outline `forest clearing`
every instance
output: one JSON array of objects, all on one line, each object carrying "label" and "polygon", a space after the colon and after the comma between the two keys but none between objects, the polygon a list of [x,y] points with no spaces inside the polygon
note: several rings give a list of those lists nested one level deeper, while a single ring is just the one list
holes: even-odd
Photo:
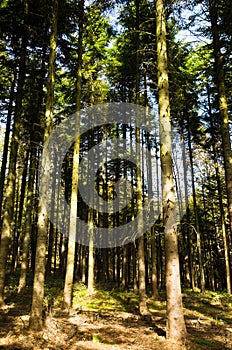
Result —
[{"label": "forest clearing", "polygon": [[0,5],[0,281],[0,349],[118,349],[122,350],[183,349],[232,349],[232,138],[232,53],[232,0],[1,0]]}]

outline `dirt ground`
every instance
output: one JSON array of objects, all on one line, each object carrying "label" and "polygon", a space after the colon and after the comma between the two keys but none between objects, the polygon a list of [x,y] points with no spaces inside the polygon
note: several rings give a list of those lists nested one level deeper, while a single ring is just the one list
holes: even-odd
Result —
[{"label": "dirt ground", "polygon": [[[30,305],[26,306],[19,302],[14,303],[12,302],[0,311],[0,349],[48,350],[61,350],[65,349],[74,350],[139,350],[156,350],[160,349],[165,350],[175,350],[179,348],[174,344],[168,344],[165,340],[165,311],[161,310],[156,312],[152,312],[151,316],[145,317],[125,312],[118,313],[110,312],[104,312],[102,313],[90,311],[71,310],[69,314],[63,312],[59,309],[52,311],[52,314],[48,314],[45,319],[45,327],[43,331],[36,333],[28,330]],[[198,317],[197,315],[186,310],[186,322],[188,333],[188,338],[185,345],[181,349],[193,349],[197,350],[201,349],[232,350],[232,325],[216,322],[212,322],[210,318],[206,317]]]}]

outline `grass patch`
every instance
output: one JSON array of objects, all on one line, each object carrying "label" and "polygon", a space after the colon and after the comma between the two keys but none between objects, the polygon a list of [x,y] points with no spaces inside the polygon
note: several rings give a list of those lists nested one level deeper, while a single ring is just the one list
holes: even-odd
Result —
[{"label": "grass patch", "polygon": [[196,314],[200,317],[202,316],[207,317],[213,321],[217,323],[222,322],[226,324],[232,321],[231,309],[232,303],[232,296],[226,293],[221,292],[217,292],[207,291],[203,294],[199,291],[195,291],[187,290],[183,295],[183,302],[185,309],[190,310]]},{"label": "grass patch", "polygon": [[101,290],[95,289],[95,293],[89,295],[87,288],[84,284],[76,283],[73,290],[73,304],[74,308],[76,307],[88,310],[92,310],[111,311],[118,312],[125,311],[125,308],[122,302],[118,296],[115,292],[111,292],[107,290]]},{"label": "grass patch", "polygon": [[200,338],[195,338],[194,340],[196,344],[207,346],[211,348],[215,348],[216,347],[215,344],[214,344],[211,342],[207,340]]},{"label": "grass patch", "polygon": [[107,340],[103,339],[98,335],[93,335],[92,340],[94,343],[97,343],[110,344]]}]

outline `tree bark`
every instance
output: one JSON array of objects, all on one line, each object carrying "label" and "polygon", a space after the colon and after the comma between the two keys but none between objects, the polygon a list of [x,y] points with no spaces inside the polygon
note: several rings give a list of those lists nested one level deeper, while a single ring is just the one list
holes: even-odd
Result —
[{"label": "tree bark", "polygon": [[18,216],[16,212],[15,216],[14,235],[12,245],[12,253],[11,272],[13,273],[17,272],[16,271],[18,259],[19,245],[19,240],[22,229],[21,227],[22,225],[22,221],[24,205],[25,197],[28,167],[29,153],[29,147],[26,151],[24,162],[24,166],[22,176],[21,187],[20,189],[20,186],[18,191],[20,191],[18,203],[19,208],[18,211]]},{"label": "tree bark", "polygon": [[25,230],[25,234],[23,239],[22,258],[20,273],[19,285],[18,288],[18,293],[23,293],[25,289],[26,285],[26,275],[28,264],[28,256],[30,241],[32,225],[32,206],[34,194],[34,184],[36,164],[36,151],[35,147],[31,147],[30,164],[28,184],[27,197],[26,207]]},{"label": "tree bark", "polygon": [[16,181],[16,165],[18,152],[19,142],[20,122],[22,106],[23,96],[23,90],[25,79],[26,51],[26,44],[27,42],[26,33],[23,33],[22,39],[21,50],[21,54],[19,64],[19,71],[16,100],[15,112],[13,129],[11,141],[11,147],[9,163],[9,170],[7,179],[7,183],[5,196],[6,200],[4,210],[1,235],[0,252],[0,307],[4,302],[4,297],[5,279],[7,260],[9,250],[9,246],[11,241],[11,231],[13,222],[14,206],[15,185]]},{"label": "tree bark", "polygon": [[76,113],[75,138],[73,159],[72,178],[71,200],[70,205],[70,212],[69,233],[68,244],[67,261],[65,281],[63,300],[63,307],[68,309],[71,307],[72,299],[72,292],[74,273],[75,249],[76,236],[77,218],[77,209],[78,187],[79,158],[80,148],[80,120],[81,98],[82,76],[82,63],[83,41],[83,31],[84,9],[84,0],[80,0],[79,7],[79,26],[78,49],[77,76],[77,84],[76,107]]},{"label": "tree bark", "polygon": [[[43,328],[42,313],[43,309],[44,287],[45,274],[46,254],[47,243],[48,225],[48,216],[41,198],[39,201],[39,207],[37,229],[38,227],[37,239],[35,263],[35,267],[33,288],[32,305],[31,309],[30,326],[31,329],[39,331]],[[57,38],[58,7],[58,0],[54,0],[52,4],[51,23],[50,48],[49,59],[48,74],[47,87],[46,108],[45,115],[44,142],[45,143],[49,137],[52,127],[53,116],[54,100],[54,94],[55,72],[56,60]]]},{"label": "tree bark", "polygon": [[175,201],[174,184],[172,166],[172,145],[171,132],[170,109],[169,92],[168,73],[167,54],[166,31],[166,27],[165,10],[163,0],[156,0],[156,27],[157,49],[158,71],[158,99],[159,107],[160,129],[160,141],[161,145],[160,150],[162,177],[163,221],[164,225],[166,264],[166,281],[167,303],[167,326],[166,335],[168,339],[181,343],[186,336],[186,330],[183,312],[180,277],[180,271],[178,249],[178,243],[175,218]]},{"label": "tree bark", "polygon": [[6,170],[8,152],[9,146],[10,134],[10,130],[12,115],[13,108],[14,94],[16,74],[14,71],[14,76],[12,77],[12,81],[9,99],[9,103],[7,115],[6,128],[5,133],[4,144],[2,160],[0,178],[0,228],[1,230],[2,219],[2,215],[3,197],[3,193],[5,180]]},{"label": "tree bark", "polygon": [[199,223],[199,219],[197,203],[195,185],[194,173],[193,168],[193,156],[191,140],[189,122],[189,116],[188,118],[188,140],[189,154],[190,160],[191,174],[192,186],[193,206],[194,211],[195,225],[194,230],[196,235],[197,241],[198,260],[199,264],[200,276],[200,288],[202,293],[206,292],[205,291],[205,275],[203,265],[202,253],[201,244],[201,236]]},{"label": "tree bark", "polygon": [[[139,275],[138,273],[139,295],[139,310],[140,314],[146,314],[148,310],[147,309],[146,301],[147,297],[146,292],[146,283],[145,278],[146,274],[145,263],[145,254],[144,239],[144,235],[138,238],[138,269]],[[137,195],[137,208],[138,214],[142,209],[142,180],[141,173],[140,144],[140,131],[137,127],[136,132],[136,179],[137,187],[136,185]],[[138,219],[138,232],[143,232],[143,218]]]}]

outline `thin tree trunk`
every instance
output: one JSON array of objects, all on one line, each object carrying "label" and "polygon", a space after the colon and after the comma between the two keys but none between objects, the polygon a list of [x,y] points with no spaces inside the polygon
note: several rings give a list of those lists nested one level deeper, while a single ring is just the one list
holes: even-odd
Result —
[{"label": "thin tree trunk", "polygon": [[[145,278],[146,274],[145,263],[145,254],[144,239],[144,235],[138,238],[138,269],[139,273],[138,277],[139,291],[139,310],[140,314],[146,314],[148,310],[147,309],[146,301],[147,297],[146,292],[146,283]],[[140,158],[140,131],[137,127],[136,132],[136,179],[137,187],[136,185],[137,193],[137,209],[139,213],[142,209],[142,180],[140,170],[141,169],[140,164],[141,163]],[[138,232],[143,232],[143,218],[138,219]]]},{"label": "thin tree trunk", "polygon": [[94,241],[93,232],[93,212],[92,208],[89,209],[88,218],[88,224],[89,228],[88,233],[89,231],[89,245],[88,264],[88,291],[90,294],[94,292],[94,254],[93,239]]},{"label": "thin tree trunk", "polygon": [[5,179],[7,160],[8,152],[9,148],[10,130],[12,116],[13,106],[14,95],[15,83],[15,71],[13,76],[12,81],[9,99],[9,104],[8,108],[6,126],[4,142],[3,152],[1,168],[0,179],[0,229],[1,231],[2,218],[3,194]]},{"label": "thin tree trunk", "polygon": [[220,41],[220,37],[218,25],[218,19],[217,6],[218,2],[215,0],[208,0],[209,6],[209,11],[211,24],[211,28],[213,39],[213,44],[215,63],[215,70],[217,82],[217,88],[219,99],[219,106],[221,117],[221,126],[222,144],[224,161],[226,184],[227,196],[229,217],[230,221],[230,233],[232,236],[232,160],[232,154],[230,136],[229,118],[225,84],[224,77],[223,61],[223,57],[221,52]]},{"label": "thin tree trunk", "polygon": [[[55,218],[55,209],[54,211],[55,205],[55,201],[57,204],[59,203],[54,200],[56,191],[56,174],[57,170],[56,166],[57,164],[57,160],[56,158],[53,160],[54,168],[54,173],[55,175],[52,180],[51,202],[50,224],[49,231],[48,255],[46,267],[46,275],[49,276],[51,275],[52,267],[53,248],[54,244],[54,236],[55,228],[53,223]],[[56,152],[55,151],[54,157],[56,157]]]},{"label": "thin tree trunk", "polygon": [[184,235],[186,231],[187,241],[187,249],[188,261],[188,265],[186,269],[186,275],[187,279],[189,273],[190,285],[193,290],[195,289],[194,276],[193,258],[192,249],[192,239],[190,235],[190,225],[189,227],[190,221],[189,209],[188,196],[188,188],[187,183],[188,185],[187,176],[187,169],[186,152],[184,136],[184,132],[182,128],[181,136],[182,152],[183,163],[184,173],[184,184],[185,202],[186,220],[187,224],[185,225],[183,235]]},{"label": "thin tree trunk", "polygon": [[189,116],[188,119],[188,144],[189,150],[190,164],[191,170],[192,188],[193,204],[194,210],[195,226],[194,230],[196,234],[197,242],[198,260],[199,264],[200,276],[200,288],[202,293],[206,292],[205,291],[205,277],[203,265],[201,242],[201,235],[200,231],[199,220],[197,202],[196,196],[195,183],[193,167],[193,157],[191,141],[190,135]]},{"label": "thin tree trunk", "polygon": [[[44,289],[46,254],[47,243],[48,223],[48,218],[46,210],[40,198],[39,203],[38,221],[37,225],[38,229],[36,250],[34,278],[32,302],[30,322],[30,328],[37,331],[43,329],[42,315],[43,307]],[[45,119],[44,144],[47,140],[51,132],[53,118],[54,98],[55,69],[56,63],[57,34],[58,10],[58,0],[54,0],[52,5],[51,22],[50,48],[48,72],[47,89]]]},{"label": "thin tree trunk", "polygon": [[31,218],[32,220],[32,206],[34,194],[34,183],[35,175],[36,161],[35,157],[36,155],[36,151],[35,147],[32,147],[31,151],[30,160],[30,164],[29,175],[28,184],[27,197],[26,210],[25,233],[23,240],[22,257],[19,284],[18,289],[18,293],[23,293],[25,289],[26,285],[26,275],[28,264],[28,256],[30,241],[32,225]]},{"label": "thin tree trunk", "polygon": [[167,303],[167,326],[166,335],[168,339],[178,342],[183,340],[186,336],[186,330],[183,311],[181,290],[180,277],[180,271],[178,249],[178,243],[175,218],[174,212],[175,208],[175,201],[174,184],[172,168],[172,147],[171,130],[170,111],[169,90],[168,75],[167,54],[166,31],[166,25],[165,12],[163,0],[156,0],[156,27],[157,49],[158,71],[158,90],[160,129],[160,140],[161,146],[160,150],[162,177],[163,218],[165,239],[166,267],[166,281]]},{"label": "thin tree trunk", "polygon": [[157,257],[156,240],[155,231],[153,227],[151,230],[151,254],[152,272],[152,297],[154,300],[158,300],[159,298],[158,283],[157,264]]},{"label": "thin tree trunk", "polygon": [[[138,275],[139,297],[139,310],[140,314],[146,314],[148,310],[147,309],[146,298],[147,300],[146,289],[146,279],[145,256],[144,235],[138,238]],[[140,0],[135,0],[136,16],[136,73],[135,100],[138,105],[140,101],[140,55],[139,51],[140,45],[139,37],[140,25]],[[142,179],[140,170],[141,168],[141,158],[140,153],[141,145],[140,147],[141,140],[140,129],[136,127],[136,179],[137,201],[137,212],[139,213],[142,209],[143,204],[142,201]],[[138,226],[137,228],[138,232],[143,232],[143,218],[138,219]]]},{"label": "thin tree trunk", "polygon": [[19,65],[19,72],[16,101],[14,121],[12,137],[11,142],[11,149],[9,163],[9,170],[7,179],[7,183],[5,196],[6,200],[4,210],[3,218],[1,235],[0,252],[0,307],[4,302],[5,274],[6,274],[7,260],[9,250],[9,246],[11,241],[11,231],[13,222],[14,206],[15,185],[16,181],[16,166],[19,143],[20,123],[21,111],[22,107],[23,95],[23,89],[25,78],[26,49],[26,41],[27,43],[26,33],[24,33],[22,40],[21,49],[21,53]]},{"label": "thin tree trunk", "polygon": [[123,290],[125,290],[125,289],[127,285],[127,246],[123,246],[122,251],[123,249],[122,265],[122,278],[121,285]]},{"label": "thin tree trunk", "polygon": [[73,158],[72,179],[71,199],[70,206],[69,236],[68,241],[67,263],[66,268],[65,282],[63,300],[63,307],[68,309],[71,307],[72,299],[72,292],[74,273],[75,251],[76,234],[77,220],[77,209],[78,187],[79,158],[80,148],[80,140],[79,136],[80,132],[80,120],[81,98],[82,76],[82,67],[83,37],[84,4],[84,0],[80,0],[79,7],[79,26],[78,49],[77,76],[76,113],[75,138]]},{"label": "thin tree trunk", "polygon": [[[158,300],[159,298],[158,286],[157,269],[157,258],[156,239],[155,230],[153,226],[150,230],[151,240],[151,268],[152,292],[152,296],[154,300]],[[152,178],[153,180],[152,167],[152,161],[150,153],[151,149],[150,136],[151,135],[147,134],[147,139],[148,155],[147,163],[148,175],[149,180],[148,183],[148,191],[150,198],[152,197],[153,193],[153,183]],[[150,215],[154,217],[154,204],[152,201],[151,208],[151,213]],[[157,211],[159,212],[159,203],[157,203],[158,205]],[[149,120],[148,119],[147,124],[149,124]],[[158,173],[157,176],[158,178]]]},{"label": "thin tree trunk", "polygon": [[[94,291],[94,216],[93,209],[89,206],[88,213],[88,226],[89,242],[88,263],[88,291],[91,295]],[[91,91],[90,102],[92,107],[94,104],[94,93],[93,80],[92,75],[90,79]],[[91,173],[93,170],[91,164],[88,164],[88,169]],[[92,141],[93,136],[91,134],[90,147],[94,146],[93,145],[93,139]],[[90,198],[92,199],[92,193],[89,193]]]},{"label": "thin tree trunk", "polygon": [[212,110],[210,98],[209,89],[207,88],[209,111],[211,129],[213,153],[213,158],[216,174],[217,185],[218,193],[219,204],[220,210],[220,214],[222,231],[224,247],[224,251],[226,270],[227,291],[230,295],[232,291],[231,288],[231,275],[230,268],[229,251],[227,234],[226,230],[225,219],[223,203],[222,190],[221,182],[220,178],[219,167],[217,159],[217,154],[215,144],[214,124],[213,121]]},{"label": "thin tree trunk", "polygon": [[15,232],[12,249],[12,262],[11,264],[12,266],[11,270],[14,274],[16,272],[18,256],[19,248],[19,240],[22,229],[21,227],[22,225],[22,221],[24,205],[25,197],[26,186],[27,176],[28,167],[29,153],[29,147],[26,151],[26,153],[24,161],[24,167],[22,175],[21,187],[20,192],[19,209],[18,214],[15,220]]}]

